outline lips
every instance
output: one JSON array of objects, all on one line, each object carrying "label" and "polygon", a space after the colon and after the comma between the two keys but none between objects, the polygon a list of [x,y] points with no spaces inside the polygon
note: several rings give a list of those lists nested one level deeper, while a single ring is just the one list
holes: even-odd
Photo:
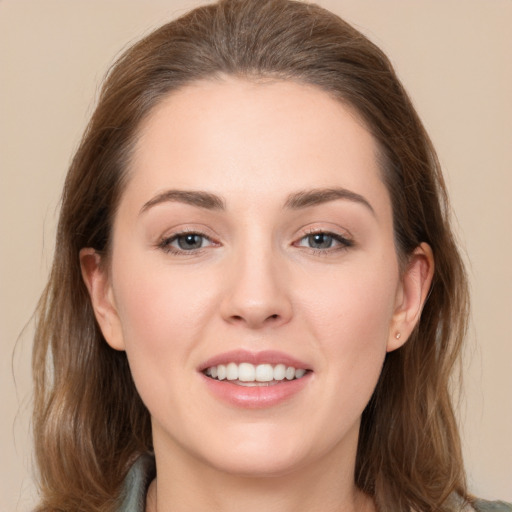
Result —
[{"label": "lips", "polygon": [[305,363],[286,354],[274,351],[252,352],[240,350],[218,355],[202,364],[198,369],[204,377],[204,381],[208,388],[215,396],[228,404],[246,408],[260,408],[273,406],[290,399],[304,388],[312,373],[312,369]]},{"label": "lips", "polygon": [[265,364],[277,365],[282,364],[296,368],[302,368],[308,370],[312,370],[311,366],[303,361],[282,352],[270,350],[255,352],[244,350],[236,350],[217,355],[209,359],[200,365],[198,370],[202,372],[211,367],[221,365],[226,365],[232,362],[238,364],[246,362],[254,365]]}]

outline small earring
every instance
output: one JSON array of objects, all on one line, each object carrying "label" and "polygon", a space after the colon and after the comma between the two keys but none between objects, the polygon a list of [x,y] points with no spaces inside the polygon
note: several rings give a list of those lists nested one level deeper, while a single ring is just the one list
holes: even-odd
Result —
[{"label": "small earring", "polygon": [[398,331],[395,335],[395,337],[397,340],[400,339],[401,335],[400,331],[399,333]]}]

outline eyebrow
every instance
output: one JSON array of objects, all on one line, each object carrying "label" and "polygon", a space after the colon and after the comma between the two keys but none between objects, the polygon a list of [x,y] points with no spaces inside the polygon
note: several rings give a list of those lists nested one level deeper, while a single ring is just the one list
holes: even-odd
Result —
[{"label": "eyebrow", "polygon": [[144,204],[140,212],[141,214],[157,204],[168,202],[179,202],[210,210],[225,210],[225,201],[218,195],[203,191],[170,190],[168,190],[154,197]]},{"label": "eyebrow", "polygon": [[[358,203],[364,206],[375,216],[375,212],[369,201],[359,194],[344,188],[337,187],[335,188],[323,188],[299,191],[289,195],[284,205],[285,208],[295,210],[301,209],[340,199],[347,200]],[[221,196],[205,191],[169,190],[155,196],[143,205],[139,214],[141,214],[156,205],[167,202],[178,202],[210,210],[215,210],[222,211],[226,209],[226,202]]]},{"label": "eyebrow", "polygon": [[285,207],[291,209],[300,209],[321,204],[340,199],[347,200],[358,203],[366,207],[375,216],[375,211],[369,202],[369,201],[359,194],[344,188],[337,187],[335,188],[323,188],[300,191],[290,195],[285,203]]}]

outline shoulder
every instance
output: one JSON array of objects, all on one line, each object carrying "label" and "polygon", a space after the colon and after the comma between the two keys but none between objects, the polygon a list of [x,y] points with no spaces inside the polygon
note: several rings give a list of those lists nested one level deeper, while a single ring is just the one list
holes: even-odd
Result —
[{"label": "shoulder", "polygon": [[481,499],[477,499],[472,502],[473,509],[479,512],[485,512],[489,511],[500,512],[512,512],[512,503],[501,501],[489,501]]},{"label": "shoulder", "polygon": [[116,512],[144,512],[145,508],[147,490],[156,473],[154,456],[148,454],[144,454],[137,459],[129,471],[124,482],[123,488],[123,492],[120,499],[120,505]]}]

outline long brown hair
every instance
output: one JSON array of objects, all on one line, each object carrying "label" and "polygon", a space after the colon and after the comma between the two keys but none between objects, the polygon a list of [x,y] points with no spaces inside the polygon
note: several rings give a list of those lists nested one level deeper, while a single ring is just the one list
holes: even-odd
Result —
[{"label": "long brown hair", "polygon": [[444,183],[434,149],[408,97],[383,52],[340,18],[317,6],[289,0],[223,0],[213,5],[201,7],[157,30],[128,50],[108,73],[97,106],[69,170],[64,189],[53,266],[48,284],[39,303],[33,358],[35,390],[34,433],[41,494],[40,511],[114,511],[124,476],[137,455],[153,450],[149,414],[135,390],[125,354],[109,348],[98,328],[80,271],[78,252],[86,246],[108,255],[112,222],[126,179],[125,173],[140,122],[164,96],[194,81],[228,75],[254,80],[269,77],[314,85],[355,108],[379,144],[382,173],[392,201],[397,252],[402,262],[422,241],[431,245],[435,259],[434,281],[419,323],[408,342],[400,349],[388,354],[375,392],[363,415],[356,466],[356,484],[375,499],[379,511],[446,511],[458,509],[452,496],[467,498],[459,438],[449,392],[450,379],[465,334],[468,310],[467,278],[449,226],[449,208]]}]

